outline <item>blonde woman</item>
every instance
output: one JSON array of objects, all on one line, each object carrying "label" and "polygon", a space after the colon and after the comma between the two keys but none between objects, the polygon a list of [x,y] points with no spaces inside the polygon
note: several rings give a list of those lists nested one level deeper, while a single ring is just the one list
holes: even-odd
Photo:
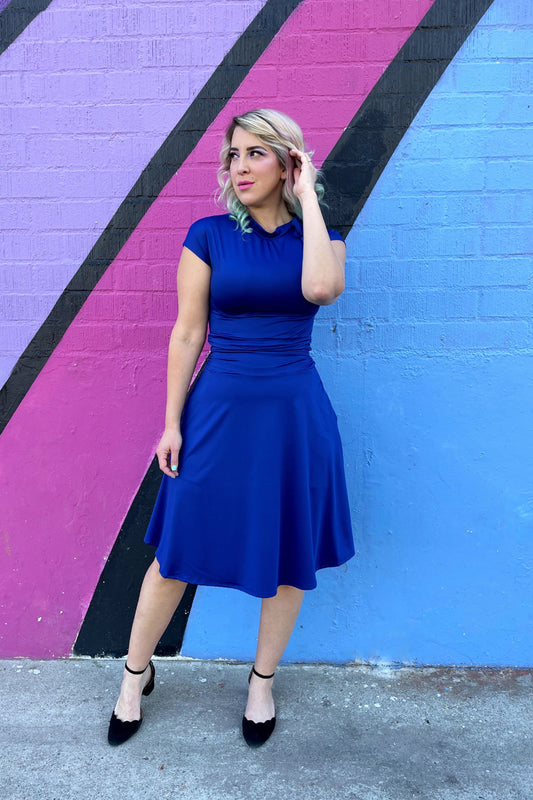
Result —
[{"label": "blonde woman", "polygon": [[[244,739],[251,747],[263,744],[273,732],[276,719],[272,688],[274,674],[294,628],[305,591],[316,587],[316,570],[345,563],[354,552],[340,438],[335,415],[309,352],[314,318],[319,306],[333,303],[344,290],[345,244],[337,233],[326,228],[319,203],[323,191],[299,126],[284,113],[260,108],[235,117],[225,133],[219,170],[220,198],[230,213],[200,219],[188,230],[178,268],[179,313],[169,343],[165,429],[156,453],[164,476],[145,540],[156,547],[155,559],[146,574],[138,601],[120,695],[109,724],[109,744],[121,744],[137,731],[142,721],[140,702],[154,687],[153,653],[189,583],[234,588],[262,598],[257,651],[249,679],[248,700],[242,722]],[[189,395],[187,390],[209,326],[211,353]]]}]

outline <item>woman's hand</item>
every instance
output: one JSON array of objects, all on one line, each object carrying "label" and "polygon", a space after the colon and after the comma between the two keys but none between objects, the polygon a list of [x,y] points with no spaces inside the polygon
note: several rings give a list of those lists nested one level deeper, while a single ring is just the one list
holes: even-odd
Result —
[{"label": "woman's hand", "polygon": [[168,476],[174,478],[178,476],[178,460],[182,442],[182,437],[179,429],[165,429],[162,437],[156,451],[160,469]]},{"label": "woman's hand", "polygon": [[315,193],[315,184],[317,171],[312,162],[311,157],[306,153],[295,148],[289,151],[289,154],[298,162],[294,169],[294,192],[299,199],[305,194],[310,193]]}]

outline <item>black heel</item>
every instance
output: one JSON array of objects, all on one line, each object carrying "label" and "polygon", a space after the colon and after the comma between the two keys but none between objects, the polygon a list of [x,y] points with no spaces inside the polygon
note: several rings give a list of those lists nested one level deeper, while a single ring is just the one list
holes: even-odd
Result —
[{"label": "black heel", "polygon": [[[247,744],[251,747],[258,747],[265,743],[271,735],[275,727],[276,721],[276,716],[269,720],[259,723],[249,720],[243,715],[242,724],[242,728],[243,736]],[[256,670],[253,665],[248,678],[248,683],[250,683],[252,675],[253,674],[262,679],[269,679],[273,677],[275,673],[268,675],[263,675]]]},{"label": "black heel", "polygon": [[[139,729],[143,719],[142,712],[139,720],[127,721],[120,720],[113,711],[109,724],[108,733],[108,743],[113,746],[119,745],[125,742],[135,734]],[[155,668],[151,660],[149,664],[151,674],[149,680],[144,687],[142,691],[142,695],[147,696],[151,694],[155,685]],[[143,670],[137,671],[131,670],[126,663],[125,666],[126,671],[135,675],[139,675],[144,673],[148,667]]]},{"label": "black heel", "polygon": [[[151,672],[151,676],[149,680],[145,686],[142,691],[142,696],[149,696],[154,689],[155,685],[155,668],[152,661],[150,661],[148,666],[150,667]],[[142,672],[135,672],[130,669],[126,663],[125,669],[132,674],[142,674]]]}]

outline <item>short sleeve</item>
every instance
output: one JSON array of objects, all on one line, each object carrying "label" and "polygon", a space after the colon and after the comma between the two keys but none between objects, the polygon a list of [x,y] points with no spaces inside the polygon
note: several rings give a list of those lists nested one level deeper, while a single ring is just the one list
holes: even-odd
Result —
[{"label": "short sleeve", "polygon": [[211,267],[211,261],[209,249],[209,218],[203,218],[193,223],[190,227],[183,243],[183,245],[189,249],[203,261]]},{"label": "short sleeve", "polygon": [[331,229],[328,228],[329,237],[332,241],[336,240],[340,241],[344,241],[343,237],[335,230]]}]

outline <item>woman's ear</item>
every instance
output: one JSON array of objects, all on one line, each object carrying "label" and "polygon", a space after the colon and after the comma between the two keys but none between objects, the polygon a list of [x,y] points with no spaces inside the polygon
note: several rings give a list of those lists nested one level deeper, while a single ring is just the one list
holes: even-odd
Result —
[{"label": "woman's ear", "polygon": [[288,153],[285,166],[286,176],[288,178],[293,178],[294,169],[298,166],[296,161],[294,157],[289,154]]},{"label": "woman's ear", "polygon": [[294,173],[295,163],[294,158],[289,155],[286,163],[286,167],[283,173],[286,181],[286,186],[289,192],[292,192],[294,185]]}]

